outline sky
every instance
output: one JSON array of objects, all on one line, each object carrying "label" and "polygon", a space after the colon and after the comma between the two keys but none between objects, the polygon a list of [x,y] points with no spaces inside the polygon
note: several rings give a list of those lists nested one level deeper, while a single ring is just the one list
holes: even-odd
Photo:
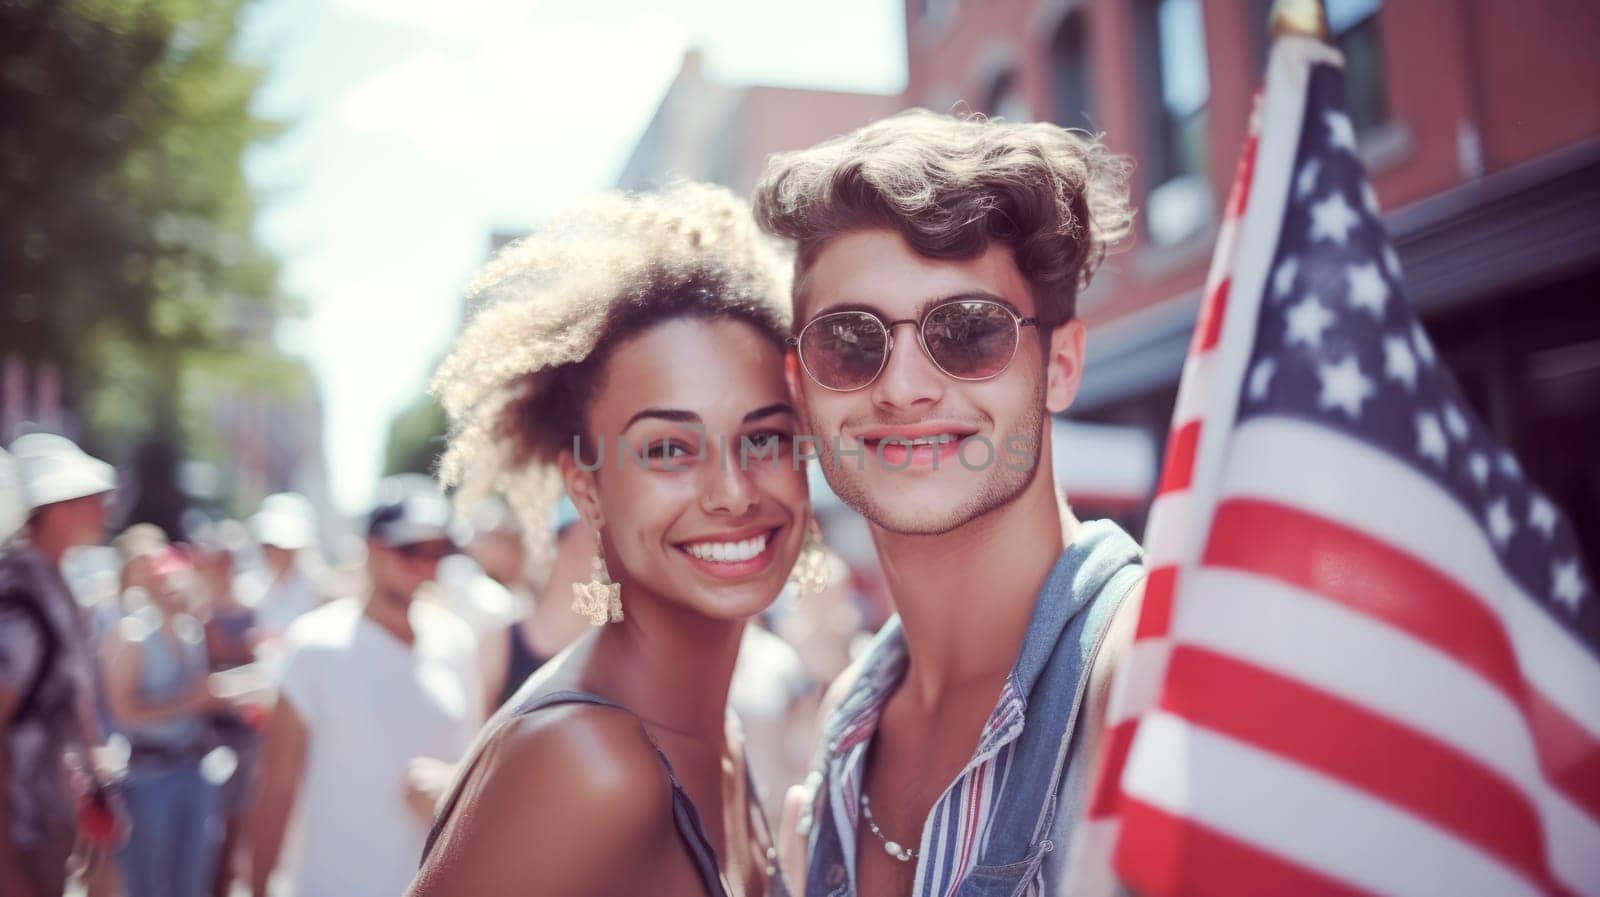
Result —
[{"label": "sky", "polygon": [[491,232],[528,229],[561,207],[611,186],[690,47],[702,49],[708,74],[721,81],[895,93],[906,80],[902,0],[815,0],[803,5],[752,0],[683,0],[669,4],[632,0],[262,0],[246,21],[238,52],[268,70],[256,111],[287,124],[285,134],[250,152],[245,172],[261,198],[258,234],[282,262],[282,286],[305,311],[280,327],[279,340],[285,351],[309,360],[321,385],[332,510],[358,514],[372,498],[391,417],[421,395],[459,322],[463,286],[486,260]]}]

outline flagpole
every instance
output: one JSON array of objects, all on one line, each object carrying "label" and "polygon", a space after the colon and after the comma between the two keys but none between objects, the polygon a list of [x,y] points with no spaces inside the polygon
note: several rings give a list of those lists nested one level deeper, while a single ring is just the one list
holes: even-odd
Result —
[{"label": "flagpole", "polygon": [[1322,0],[1275,0],[1269,17],[1269,30],[1274,38],[1292,34],[1311,38],[1323,42],[1329,40],[1325,9]]}]

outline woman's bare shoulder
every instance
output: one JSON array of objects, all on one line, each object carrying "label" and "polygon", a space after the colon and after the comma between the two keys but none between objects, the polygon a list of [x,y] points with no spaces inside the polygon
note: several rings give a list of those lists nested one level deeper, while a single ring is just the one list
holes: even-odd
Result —
[{"label": "woman's bare shoulder", "polygon": [[464,783],[462,795],[411,891],[414,896],[477,893],[559,894],[616,893],[656,854],[677,844],[667,775],[644,729],[635,717],[618,709],[586,704],[564,704],[504,720],[484,745],[478,761]]}]

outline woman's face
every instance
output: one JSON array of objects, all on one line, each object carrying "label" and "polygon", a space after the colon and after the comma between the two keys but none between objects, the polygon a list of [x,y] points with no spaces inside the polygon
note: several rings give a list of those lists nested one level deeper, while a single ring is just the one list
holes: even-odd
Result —
[{"label": "woman's face", "polygon": [[190,568],[158,572],[153,578],[152,588],[149,595],[151,601],[164,616],[171,616],[192,612],[194,603],[195,574]]},{"label": "woman's face", "polygon": [[623,584],[623,608],[629,607],[630,585],[713,618],[745,619],[767,607],[781,590],[802,545],[809,506],[804,469],[793,459],[797,420],[784,379],[782,351],[750,325],[738,321],[678,319],[655,326],[619,345],[610,357],[589,408],[590,441],[576,462],[566,462],[568,491],[591,524],[599,519],[609,572]]}]

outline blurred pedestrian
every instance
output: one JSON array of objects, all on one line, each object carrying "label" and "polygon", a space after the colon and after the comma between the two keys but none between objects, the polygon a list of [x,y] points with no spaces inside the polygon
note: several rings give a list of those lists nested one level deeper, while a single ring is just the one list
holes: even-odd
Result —
[{"label": "blurred pedestrian", "polygon": [[464,521],[458,520],[454,531],[466,549],[441,561],[437,580],[443,602],[470,626],[481,645],[497,640],[510,622],[517,618],[520,601],[528,591],[523,554],[520,543],[520,531],[502,502],[491,499],[475,505]]},{"label": "blurred pedestrian", "polygon": [[214,745],[208,716],[229,706],[213,689],[202,623],[195,617],[198,582],[192,566],[179,550],[170,546],[148,560],[151,585],[148,604],[128,615],[110,638],[106,676],[109,703],[130,750],[125,791],[133,828],[120,856],[129,897],[200,897],[209,893],[222,834],[215,787],[201,772],[201,761]]},{"label": "blurred pedestrian", "polygon": [[339,599],[302,617],[289,629],[278,700],[267,729],[252,812],[252,885],[255,897],[266,897],[293,807],[300,803],[299,856],[293,891],[301,897],[395,897],[409,882],[427,833],[437,793],[481,722],[481,685],[470,628],[450,611],[413,598],[435,575],[439,560],[455,549],[449,538],[449,505],[428,478],[395,477],[385,481],[368,525],[366,566],[371,585],[365,597]]},{"label": "blurred pedestrian", "polygon": [[[482,644],[480,655],[484,672],[486,714],[491,715],[521,687],[527,678],[586,631],[585,619],[571,611],[572,585],[587,579],[597,547],[592,531],[578,524],[578,517],[570,502],[563,499],[556,514],[555,556],[549,576],[537,593],[525,586],[513,592],[523,613]],[[513,531],[516,542],[509,545],[503,530],[491,534],[492,541],[476,536],[470,549],[488,560],[485,569],[496,568],[504,573],[525,568],[520,531]],[[495,556],[507,558],[501,564],[494,564]]]},{"label": "blurred pedestrian", "polygon": [[256,623],[265,637],[281,637],[299,616],[319,606],[324,599],[318,584],[306,568],[307,560],[302,554],[311,550],[315,540],[316,512],[309,500],[297,493],[276,493],[264,499],[257,513],[250,518],[249,527],[262,552],[262,569],[249,572],[240,584],[240,598],[254,610]]},{"label": "blurred pedestrian", "polygon": [[0,893],[22,897],[55,897],[63,892],[68,875],[68,860],[80,835],[80,808],[93,808],[93,822],[105,821],[109,804],[92,752],[103,740],[94,712],[93,651],[86,622],[61,575],[61,560],[72,549],[101,543],[106,516],[105,500],[116,484],[112,466],[89,456],[67,438],[38,432],[18,438],[10,448],[16,476],[0,476],[1,505],[10,501],[9,518],[15,520],[18,496],[27,522],[0,545],[0,785]]},{"label": "blurred pedestrian", "polygon": [[209,658],[213,669],[218,671],[255,662],[254,647],[260,636],[256,621],[256,610],[240,601],[237,590],[237,558],[244,549],[247,536],[238,521],[224,520],[207,527],[197,538],[193,558],[206,603],[203,621],[205,626]]}]

